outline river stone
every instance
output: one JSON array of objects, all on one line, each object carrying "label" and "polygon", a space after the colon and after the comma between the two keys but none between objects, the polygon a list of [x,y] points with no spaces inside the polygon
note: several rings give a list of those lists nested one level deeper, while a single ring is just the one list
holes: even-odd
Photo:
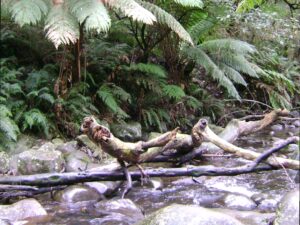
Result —
[{"label": "river stone", "polygon": [[286,194],[282,199],[277,209],[276,214],[276,220],[274,221],[274,225],[286,225],[299,224],[299,188],[296,189]]},{"label": "river stone", "polygon": [[43,145],[37,150],[31,150],[23,152],[18,155],[17,156],[17,173],[27,175],[32,174],[43,173],[60,172],[64,170],[65,162],[62,153],[53,149],[54,145],[52,143],[48,143]]},{"label": "river stone", "polygon": [[0,217],[0,225],[10,225],[12,224],[8,221],[10,220],[5,219],[1,219]]},{"label": "river stone", "polygon": [[115,136],[121,139],[121,140],[131,142],[140,140],[142,136],[142,133],[141,124],[137,122],[127,122],[129,123],[119,124],[112,124],[111,127],[111,131],[114,135]]},{"label": "river stone", "polygon": [[54,144],[55,148],[58,146],[59,146],[63,144],[64,144],[64,140],[60,138],[55,138],[51,140],[51,143]]},{"label": "river stone", "polygon": [[279,131],[283,130],[283,126],[280,124],[276,124],[271,126],[271,130],[275,131]]},{"label": "river stone", "polygon": [[87,166],[92,163],[92,161],[88,155],[82,151],[76,150],[76,151],[69,153],[66,157],[66,172],[76,172],[85,170],[89,167]]},{"label": "river stone", "polygon": [[300,127],[300,120],[297,120],[293,122],[293,125],[296,127]]},{"label": "river stone", "polygon": [[269,225],[275,218],[275,213],[262,213],[254,211],[241,211],[229,209],[221,208],[216,208],[211,210],[225,214],[235,218],[245,224],[250,225]]},{"label": "river stone", "polygon": [[226,206],[227,207],[231,209],[246,210],[251,210],[257,207],[256,203],[254,201],[247,197],[242,195],[229,194],[224,198],[224,202]]},{"label": "river stone", "polygon": [[67,154],[74,152],[77,150],[78,150],[77,141],[72,141],[68,142],[61,144],[56,147],[56,150],[61,151],[64,155]]},{"label": "river stone", "polygon": [[3,173],[7,173],[9,169],[10,160],[8,154],[4,152],[1,152],[0,150],[0,174]]},{"label": "river stone", "polygon": [[[96,203],[94,206],[97,211],[108,215],[108,218],[104,218],[105,220],[109,218],[113,220],[114,222],[114,217],[117,221],[118,220],[123,217],[123,221],[124,221],[128,222],[123,224],[132,224],[143,219],[145,217],[144,216],[141,209],[134,203],[129,199],[120,199],[114,200],[116,199],[110,199],[112,200],[107,200]],[[103,224],[101,223],[96,223],[99,224]],[[110,224],[112,223],[107,223]],[[115,223],[118,224],[120,223]]]},{"label": "river stone", "polygon": [[136,224],[139,225],[180,225],[184,224],[195,225],[216,225],[220,224],[225,225],[242,225],[242,223],[233,217],[219,212],[216,212],[210,209],[204,208],[199,206],[189,205],[185,205],[173,204],[173,205],[162,208],[146,217],[147,218]]},{"label": "river stone", "polygon": [[94,188],[86,187],[88,186],[78,185],[71,185],[65,189],[57,192],[55,193],[54,198],[57,201],[63,203],[74,203],[88,201],[98,201],[102,199],[103,197],[102,195],[97,192]]},{"label": "river stone", "polygon": [[114,181],[103,181],[101,182],[85,182],[84,185],[94,189],[100,194],[106,195],[110,195],[113,192],[120,186],[122,182],[118,181],[112,182]]},{"label": "river stone", "polygon": [[46,216],[47,212],[46,211],[38,201],[34,199],[25,199],[10,205],[0,205],[0,218],[3,219],[7,219],[10,221],[14,221],[23,220],[30,217]]}]

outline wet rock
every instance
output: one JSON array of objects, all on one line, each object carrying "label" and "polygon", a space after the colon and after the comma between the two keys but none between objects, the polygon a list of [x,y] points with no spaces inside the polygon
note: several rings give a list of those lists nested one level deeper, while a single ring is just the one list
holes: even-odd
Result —
[{"label": "wet rock", "polygon": [[109,181],[104,181],[100,182],[85,182],[84,185],[89,187],[95,189],[99,194],[106,195],[106,196],[111,194],[120,186],[122,182],[116,181],[117,182]]},{"label": "wet rock", "polygon": [[111,132],[117,137],[124,141],[128,141],[131,142],[140,140],[142,136],[141,124],[137,122],[129,122],[125,124],[112,124],[111,127]]},{"label": "wet rock", "polygon": [[242,223],[233,217],[222,213],[213,211],[213,210],[197,206],[191,205],[183,205],[173,204],[175,205],[168,206],[157,211],[153,213],[148,216],[143,220],[136,225],[180,225],[184,224],[195,225],[210,225],[214,224],[231,225],[242,225]]},{"label": "wet rock", "polygon": [[274,222],[275,225],[286,225],[299,224],[299,188],[296,189],[286,194],[282,199],[276,212],[276,219]]},{"label": "wet rock", "polygon": [[61,144],[56,147],[56,151],[57,150],[61,152],[65,155],[76,151],[77,149],[78,151],[77,141],[72,141],[68,142]]},{"label": "wet rock", "polygon": [[103,197],[103,196],[97,192],[94,188],[86,187],[88,186],[78,185],[72,185],[61,191],[56,192],[54,196],[54,199],[59,202],[68,204],[69,203],[74,203],[86,201],[98,201],[104,198]]},{"label": "wet rock", "polygon": [[17,173],[20,174],[32,174],[41,173],[56,172],[60,172],[64,170],[65,162],[64,160],[61,152],[54,150],[54,146],[52,143],[48,143],[43,145],[37,150],[31,150],[20,153],[16,158],[17,162]]},{"label": "wet rock", "polygon": [[64,144],[64,140],[60,138],[55,138],[51,140],[51,143],[54,144],[55,147],[59,146]]},{"label": "wet rock", "polygon": [[275,218],[275,213],[261,213],[254,211],[242,211],[227,209],[221,208],[217,208],[215,209],[211,209],[214,211],[226,214],[235,218],[245,224],[258,225],[269,225]]},{"label": "wet rock", "polygon": [[[107,214],[107,216],[103,218],[95,220],[94,220],[92,224],[132,224],[143,219],[145,217],[144,216],[141,209],[129,199],[116,199],[118,200],[111,199],[113,200],[102,201],[95,204],[95,210],[102,213]],[[122,223],[116,223],[120,221],[122,221]],[[103,223],[105,222],[112,222],[110,223]]]},{"label": "wet rock", "polygon": [[276,131],[282,131],[283,130],[283,126],[280,124],[276,124],[271,126],[271,130]]},{"label": "wet rock", "polygon": [[8,221],[10,220],[5,219],[1,219],[0,217],[0,225],[10,225],[12,224]]},{"label": "wet rock", "polygon": [[46,210],[45,210],[37,200],[33,199],[25,199],[20,201],[19,201],[11,205],[0,205],[0,218],[6,220],[12,221],[12,222],[16,221],[23,220],[30,217],[46,216],[47,214]]},{"label": "wet rock", "polygon": [[32,147],[36,145],[38,141],[35,137],[28,135],[21,134],[18,138],[18,140],[16,144],[15,144],[13,149],[11,149],[10,154],[18,154],[24,151],[30,150]]},{"label": "wet rock", "polygon": [[229,194],[224,198],[224,202],[226,206],[227,207],[232,209],[245,210],[251,210],[255,208],[257,206],[255,202],[249,198],[245,196],[239,195]]},{"label": "wet rock", "polygon": [[10,160],[8,154],[4,152],[1,152],[0,150],[0,174],[3,173],[7,173],[9,169]]},{"label": "wet rock", "polygon": [[290,144],[287,149],[287,152],[291,153],[294,152],[298,152],[299,150],[299,145],[297,144]]},{"label": "wet rock", "polygon": [[89,164],[93,163],[89,156],[85,153],[81,151],[75,150],[77,151],[72,152],[66,156],[66,172],[72,172],[83,171],[87,169]]}]

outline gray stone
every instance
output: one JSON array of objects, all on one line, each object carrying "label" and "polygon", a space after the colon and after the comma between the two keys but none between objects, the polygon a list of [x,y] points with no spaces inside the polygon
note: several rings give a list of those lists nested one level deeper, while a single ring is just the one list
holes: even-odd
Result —
[{"label": "gray stone", "polygon": [[297,144],[290,144],[288,147],[287,151],[290,153],[293,152],[299,152],[299,145]]},{"label": "gray stone", "polygon": [[[144,216],[141,209],[134,203],[129,199],[116,199],[118,200],[111,199],[113,200],[108,200],[99,202],[94,205],[96,210],[101,213],[108,214],[108,218],[113,219],[115,217],[118,221],[120,217],[124,219],[122,220],[128,222],[123,224],[132,224],[137,222],[143,219],[145,217]],[[96,223],[99,224],[101,223]]]},{"label": "gray stone", "polygon": [[84,185],[94,189],[100,194],[106,195],[110,195],[113,192],[120,186],[122,182],[120,181],[114,181],[116,182],[110,181],[104,181],[100,182],[85,182]]},{"label": "gray stone", "polygon": [[111,131],[114,135],[124,141],[130,141],[128,142],[136,141],[140,140],[142,136],[141,124],[137,122],[129,122],[125,124],[112,124],[111,127]]},{"label": "gray stone", "polygon": [[229,194],[224,198],[224,202],[226,206],[227,207],[231,209],[246,210],[251,210],[257,207],[256,203],[254,201],[247,197],[242,195]]},{"label": "gray stone", "polygon": [[86,187],[88,186],[78,185],[72,185],[63,190],[56,192],[54,196],[54,199],[59,202],[68,204],[69,203],[74,203],[86,201],[95,201],[95,202],[100,200],[104,197],[102,195],[97,192],[94,188]]},{"label": "gray stone", "polygon": [[293,122],[293,125],[296,127],[300,127],[300,120],[297,120]]},{"label": "gray stone", "polygon": [[276,131],[282,131],[283,130],[283,126],[280,124],[276,124],[271,126],[271,130]]},{"label": "gray stone", "polygon": [[235,218],[245,224],[250,225],[269,225],[275,218],[275,213],[262,213],[254,211],[241,211],[228,209],[220,208],[216,208],[211,210],[225,214]]},{"label": "gray stone", "polygon": [[10,220],[5,219],[1,219],[0,217],[0,225],[10,225],[12,224],[8,221]]},{"label": "gray stone", "polygon": [[87,166],[92,163],[92,161],[89,156],[85,153],[77,150],[77,151],[72,152],[66,156],[66,172],[76,172],[85,170],[89,167]]},{"label": "gray stone", "polygon": [[63,158],[63,156],[61,152],[54,150],[53,151],[54,146],[52,143],[48,143],[43,145],[37,150],[30,150],[23,152],[16,156],[17,164],[17,173],[26,175],[40,173],[56,172],[60,172],[64,170],[65,162]]},{"label": "gray stone", "polygon": [[227,225],[242,225],[243,223],[231,216],[209,209],[198,206],[190,205],[181,205],[176,204],[169,206],[165,207],[151,214],[137,224],[140,225],[180,225],[184,224],[195,225],[220,225],[218,224]]},{"label": "gray stone", "polygon": [[64,140],[60,138],[55,138],[51,140],[52,144],[54,144],[55,148],[58,146],[62,145],[63,143],[64,145]]},{"label": "gray stone", "polygon": [[22,134],[18,136],[18,140],[16,144],[14,146],[9,153],[12,154],[18,154],[24,151],[30,150],[32,147],[36,145],[38,141],[35,137],[27,135]]},{"label": "gray stone", "polygon": [[9,171],[9,167],[10,161],[9,157],[7,153],[3,152],[0,151],[0,174],[3,173],[7,173]]},{"label": "gray stone", "polygon": [[282,199],[277,209],[276,214],[276,218],[274,222],[274,225],[290,225],[299,224],[299,188],[296,189],[286,194]]},{"label": "gray stone", "polygon": [[16,221],[23,220],[27,218],[38,217],[47,215],[46,211],[38,201],[34,199],[26,199],[19,201],[11,205],[0,205],[0,218],[2,219],[6,219],[13,222]]},{"label": "gray stone", "polygon": [[56,150],[61,151],[64,155],[67,154],[74,152],[77,150],[78,150],[77,141],[72,141],[68,142],[61,144],[56,147]]}]

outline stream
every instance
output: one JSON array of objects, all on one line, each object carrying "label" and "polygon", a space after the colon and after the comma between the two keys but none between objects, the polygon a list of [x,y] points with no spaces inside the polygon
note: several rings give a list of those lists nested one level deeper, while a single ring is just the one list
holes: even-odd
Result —
[{"label": "stream", "polygon": [[[208,208],[226,208],[239,210],[256,211],[266,213],[271,213],[275,211],[278,203],[284,194],[300,184],[294,182],[296,173],[297,172],[288,170],[279,170],[275,171],[247,174],[229,177],[224,176],[212,177],[205,176],[192,179],[188,177],[164,178],[155,178],[143,186],[137,181],[133,183],[134,187],[126,197],[138,206],[145,216],[159,209],[172,204],[197,205]],[[27,224],[53,224],[57,225],[62,224],[75,225],[84,224],[132,224],[137,221],[133,219],[134,210],[130,204],[126,206],[126,201],[117,206],[122,213],[109,213],[114,211],[114,204],[103,211],[96,201],[69,203],[63,203],[52,200],[49,193],[37,196],[37,199],[46,210],[49,215],[38,220],[34,219]],[[246,148],[254,148],[261,152],[272,145],[277,139],[283,139],[298,132],[296,128],[290,129],[287,128],[283,130],[274,132],[269,129],[239,139],[233,144]],[[208,165],[232,167],[243,165],[249,161],[231,156],[225,155],[205,157],[203,161],[197,160],[195,165]],[[120,199],[120,189],[117,189],[111,196],[105,199]],[[148,164],[143,167],[147,168]]]}]

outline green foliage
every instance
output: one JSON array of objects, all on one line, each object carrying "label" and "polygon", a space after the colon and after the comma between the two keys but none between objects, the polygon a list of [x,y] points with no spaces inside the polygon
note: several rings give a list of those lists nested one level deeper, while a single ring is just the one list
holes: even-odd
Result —
[{"label": "green foliage", "polygon": [[173,1],[184,6],[191,7],[195,7],[202,8],[203,6],[203,2],[200,0],[175,0]]},{"label": "green foliage", "polygon": [[163,94],[167,96],[172,99],[172,98],[176,100],[179,100],[185,96],[185,94],[183,90],[179,86],[175,85],[165,85],[163,88]]},{"label": "green foliage", "polygon": [[38,131],[42,131],[47,137],[49,134],[49,122],[45,115],[39,110],[35,108],[28,111],[27,111],[23,114],[22,131],[26,131],[27,129],[31,130],[37,127]]},{"label": "green foliage", "polygon": [[242,13],[240,12],[245,12],[249,11],[257,6],[263,5],[262,4],[266,1],[264,0],[241,0],[243,1],[239,2],[238,6],[236,10],[236,11]]}]

